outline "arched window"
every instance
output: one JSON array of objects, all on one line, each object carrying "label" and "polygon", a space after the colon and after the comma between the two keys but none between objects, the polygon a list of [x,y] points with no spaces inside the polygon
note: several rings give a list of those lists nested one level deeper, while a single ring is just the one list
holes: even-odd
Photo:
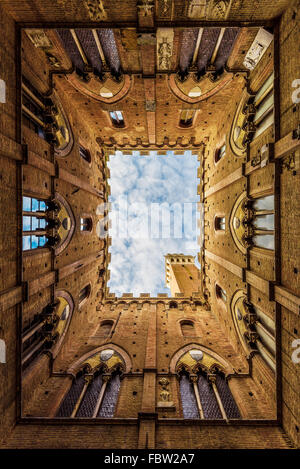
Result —
[{"label": "arched window", "polygon": [[60,292],[56,297],[54,302],[47,305],[41,312],[34,315],[31,319],[26,321],[23,325],[22,334],[22,367],[23,371],[41,355],[45,351],[53,351],[53,346],[58,347],[60,342],[63,338],[70,321],[73,310],[73,300],[69,294]]},{"label": "arched window", "polygon": [[118,398],[120,387],[120,372],[118,371],[112,373],[111,375],[105,374],[101,370],[91,374],[87,373],[83,371],[79,372],[74,380],[70,389],[62,403],[57,414],[58,417],[106,418],[113,418]]},{"label": "arched window", "polygon": [[79,154],[82,159],[88,163],[91,163],[91,155],[90,151],[81,145],[79,145]]},{"label": "arched window", "polygon": [[92,231],[92,225],[93,227],[92,218],[90,217],[84,217],[80,218],[80,231],[87,232],[88,232]]},{"label": "arched window", "polygon": [[23,196],[23,251],[26,251],[43,247],[54,247],[56,256],[66,247],[70,240],[74,231],[75,225],[75,221],[70,206],[63,197],[56,193],[54,200],[44,200],[32,197]]},{"label": "arched window", "polygon": [[42,95],[32,86],[30,82],[23,77],[22,84],[22,123],[27,127],[32,130],[40,137],[46,140],[46,136],[45,129],[46,125],[45,118],[45,110],[44,99]]},{"label": "arched window", "polygon": [[252,204],[253,214],[253,221],[252,223],[254,231],[252,240],[254,245],[267,249],[274,250],[274,215],[274,195],[270,195],[268,196],[259,198],[254,200]]},{"label": "arched window", "polygon": [[272,73],[255,95],[249,96],[249,93],[245,90],[235,115],[234,121],[232,125],[230,136],[230,142],[233,152],[238,156],[244,156],[246,151],[247,144],[260,135],[274,123],[274,73]]},{"label": "arched window", "polygon": [[270,250],[274,250],[275,244],[275,233],[274,218],[275,214],[274,205],[274,195],[270,195],[253,199],[255,198],[247,198],[246,194],[242,193],[237,200],[233,208],[229,223],[231,233],[236,244],[243,253],[246,253],[247,248],[251,248],[254,246]]},{"label": "arched window", "polygon": [[225,156],[226,152],[226,144],[225,144],[220,147],[221,148],[216,149],[215,154],[215,163],[217,163]]},{"label": "arched window", "polygon": [[110,418],[114,417],[116,407],[120,388],[120,380],[122,372],[126,369],[123,358],[114,349],[106,349],[88,357],[82,365],[81,370],[77,372],[70,388],[63,400],[57,414],[58,417],[67,417]]},{"label": "arched window", "polygon": [[215,286],[215,293],[217,298],[220,299],[226,304],[227,300],[227,295],[226,291],[217,284]]},{"label": "arched window", "polygon": [[92,285],[88,284],[80,290],[78,302],[79,302],[79,307],[81,307],[86,300],[90,295],[91,293],[91,286]]},{"label": "arched window", "polygon": [[47,208],[45,200],[43,200],[31,197],[23,196],[23,251],[44,247],[47,242],[46,233],[46,210]]},{"label": "arched window", "polygon": [[[51,98],[44,96],[36,90],[34,86],[24,77],[22,77],[22,123],[27,127],[32,130],[40,137],[47,141],[47,142],[56,146],[58,150],[64,150],[69,151],[73,142],[71,135],[70,127],[61,108],[55,105]],[[70,148],[67,148],[70,144]]]},{"label": "arched window", "polygon": [[196,375],[189,375],[183,372],[180,377],[180,389],[183,414],[184,418],[203,419],[237,419],[241,418],[240,413],[224,376],[221,372],[217,371],[209,373],[201,369]]},{"label": "arched window", "polygon": [[263,358],[274,372],[276,368],[276,357],[275,328],[275,321],[259,308],[248,301],[245,295],[242,291],[238,291],[234,296],[231,304],[233,320],[239,337],[245,350],[248,353],[254,350],[258,351]]},{"label": "arched window", "polygon": [[110,111],[109,113],[111,120],[112,123],[114,127],[123,128],[125,125],[124,119],[122,111]]},{"label": "arched window", "polygon": [[182,373],[180,377],[180,391],[181,399],[183,414],[184,418],[189,419],[199,419],[199,413],[196,398],[193,387],[192,383],[189,381],[189,377],[187,373]]},{"label": "arched window", "polygon": [[106,338],[109,336],[113,326],[114,322],[111,320],[104,320],[100,325],[97,332],[97,338]]},{"label": "arched window", "polygon": [[226,224],[225,223],[225,217],[215,217],[215,231],[225,231]]},{"label": "arched window", "polygon": [[193,321],[185,320],[184,320],[180,323],[182,335],[185,337],[191,337],[195,336],[195,330]]},{"label": "arched window", "polygon": [[65,113],[61,104],[56,94],[54,97],[54,101],[56,105],[55,108],[56,112],[54,113],[54,117],[56,126],[56,130],[55,135],[56,139],[55,146],[55,150],[56,156],[63,157],[69,154],[73,146],[74,140],[70,124]]},{"label": "arched window", "polygon": [[257,93],[254,99],[254,105],[256,110],[253,121],[256,129],[253,139],[257,138],[263,132],[270,126],[274,123],[274,72],[266,81]]},{"label": "arched window", "polygon": [[182,110],[180,114],[179,126],[183,128],[187,128],[192,126],[194,117],[195,115],[195,111],[193,110]]}]

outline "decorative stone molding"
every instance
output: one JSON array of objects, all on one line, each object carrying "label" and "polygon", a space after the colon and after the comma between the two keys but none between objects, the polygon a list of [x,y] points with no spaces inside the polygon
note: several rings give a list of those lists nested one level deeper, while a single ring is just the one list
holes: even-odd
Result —
[{"label": "decorative stone molding", "polygon": [[171,61],[173,49],[174,32],[172,28],[158,28],[156,38],[157,36],[157,66],[158,70],[171,70]]},{"label": "decorative stone molding", "polygon": [[[126,351],[122,348],[112,343],[107,343],[87,353],[80,358],[74,362],[72,364],[67,371],[67,373],[71,374],[75,377],[79,370],[86,367],[91,370],[97,369],[101,366],[103,367],[106,373],[111,372],[117,367],[120,367],[121,371],[128,373],[132,368],[132,362],[130,357]],[[106,355],[101,358],[101,352]],[[111,355],[109,356],[107,351],[110,351]]]},{"label": "decorative stone molding", "polygon": [[[181,371],[184,370],[190,373],[194,373],[193,369],[197,368],[196,364],[203,366],[207,370],[212,370],[216,367],[224,372],[225,375],[235,372],[230,363],[223,358],[215,352],[208,348],[200,344],[195,343],[191,343],[175,352],[171,359],[170,364],[170,372],[176,374]],[[192,352],[192,355],[189,353]]]}]

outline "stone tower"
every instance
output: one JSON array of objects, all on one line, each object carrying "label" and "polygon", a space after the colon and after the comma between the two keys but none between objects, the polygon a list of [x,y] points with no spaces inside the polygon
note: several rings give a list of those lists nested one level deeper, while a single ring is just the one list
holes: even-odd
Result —
[{"label": "stone tower", "polygon": [[199,288],[199,270],[196,266],[194,257],[192,256],[181,254],[166,254],[165,260],[166,286],[170,288],[172,297],[175,297],[177,293],[181,293],[186,297],[192,296],[193,293],[198,292]]}]

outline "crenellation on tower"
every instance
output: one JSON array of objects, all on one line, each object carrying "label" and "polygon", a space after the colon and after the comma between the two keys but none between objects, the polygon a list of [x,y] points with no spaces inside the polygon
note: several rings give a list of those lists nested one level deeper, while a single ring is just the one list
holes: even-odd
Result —
[{"label": "crenellation on tower", "polygon": [[181,253],[179,254],[169,254],[165,255],[165,270],[166,286],[170,288],[172,298],[178,295],[186,297],[192,296],[193,292],[198,290],[199,286],[199,270],[195,264],[195,256],[186,255]]}]

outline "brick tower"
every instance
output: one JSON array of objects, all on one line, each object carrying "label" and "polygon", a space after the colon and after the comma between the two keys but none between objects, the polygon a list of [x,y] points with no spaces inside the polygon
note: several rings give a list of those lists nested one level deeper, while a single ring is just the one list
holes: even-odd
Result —
[{"label": "brick tower", "polygon": [[199,291],[199,270],[196,266],[194,257],[192,256],[181,254],[167,254],[165,258],[166,286],[170,288],[172,297],[176,297],[176,293],[182,293],[186,297],[192,296],[192,294]]}]

